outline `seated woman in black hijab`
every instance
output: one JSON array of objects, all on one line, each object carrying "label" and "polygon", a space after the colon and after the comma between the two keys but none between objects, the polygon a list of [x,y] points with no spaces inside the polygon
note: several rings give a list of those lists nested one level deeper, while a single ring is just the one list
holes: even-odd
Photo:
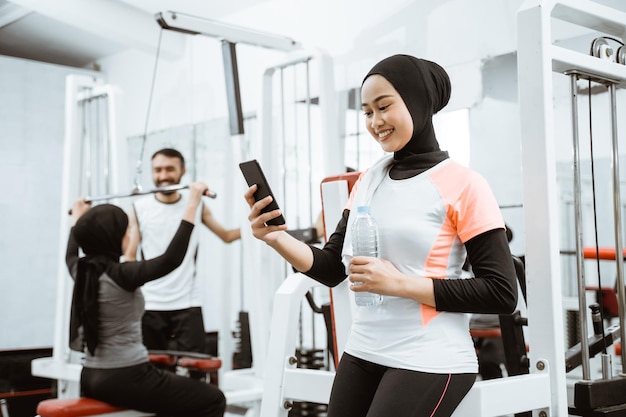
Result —
[{"label": "seated woman in black hijab", "polygon": [[[225,397],[217,387],[158,369],[149,362],[147,350],[142,342],[141,320],[144,310],[144,301],[140,288],[146,282],[160,278],[179,266],[184,257],[201,197],[209,188],[204,184],[196,182],[190,186],[190,198],[178,230],[165,253],[157,258],[145,261],[120,263],[119,260],[129,239],[127,232],[128,218],[121,208],[106,203],[92,208],[82,199],[75,202],[72,209],[74,224],[71,230],[67,247],[66,262],[72,277],[75,281],[70,328],[70,344],[73,350],[83,351],[86,346],[85,361],[81,376],[81,394],[117,406],[172,417],[222,417],[225,409]],[[78,257],[79,247],[86,256]]]}]

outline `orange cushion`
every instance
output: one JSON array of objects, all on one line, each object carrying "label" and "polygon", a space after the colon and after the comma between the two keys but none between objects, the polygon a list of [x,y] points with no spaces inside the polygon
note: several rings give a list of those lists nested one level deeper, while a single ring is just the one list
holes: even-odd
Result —
[{"label": "orange cushion", "polygon": [[220,369],[222,364],[221,360],[216,358],[210,359],[199,359],[187,357],[180,358],[178,363],[181,367],[188,368],[192,368],[205,371],[211,371]]},{"label": "orange cushion", "polygon": [[501,330],[498,326],[498,328],[488,328],[484,329],[474,328],[470,329],[470,334],[472,337],[479,338],[494,338],[501,337]]},{"label": "orange cushion", "polygon": [[152,363],[157,364],[161,364],[171,366],[176,364],[176,359],[174,356],[163,354],[149,354],[149,361]]},{"label": "orange cushion", "polygon": [[619,312],[617,296],[616,290],[610,287],[606,287],[600,288],[596,286],[586,286],[585,289],[589,291],[596,291],[596,299],[601,302],[604,314],[610,318],[613,317],[619,317]]},{"label": "orange cushion", "polygon": [[81,397],[83,398],[63,399],[49,399],[40,402],[37,407],[37,412],[40,417],[82,417],[115,412],[125,410],[122,408],[116,407],[104,402],[89,398]]}]

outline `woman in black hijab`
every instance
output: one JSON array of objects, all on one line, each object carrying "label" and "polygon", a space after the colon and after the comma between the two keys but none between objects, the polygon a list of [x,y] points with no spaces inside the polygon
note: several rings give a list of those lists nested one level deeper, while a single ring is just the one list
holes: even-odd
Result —
[{"label": "woman in black hijab", "polygon": [[[92,208],[82,199],[75,201],[72,210],[74,225],[70,231],[65,262],[75,282],[70,323],[70,346],[73,350],[85,351],[85,360],[81,375],[81,395],[110,403],[115,406],[153,413],[165,417],[222,417],[225,409],[224,394],[215,386],[156,368],[149,361],[148,352],[142,342],[141,319],[144,309],[144,301],[140,287],[147,282],[164,276],[180,265],[185,255],[201,197],[208,189],[204,183],[193,183],[189,188],[190,197],[178,230],[164,254],[146,261],[120,263],[120,258],[128,242],[128,217],[121,208],[106,203]],[[79,247],[85,255],[79,258]]]},{"label": "woman in black hijab", "polygon": [[[516,307],[517,293],[514,268],[499,207],[486,181],[475,172],[451,160],[438,144],[431,117],[448,103],[451,90],[450,80],[444,69],[434,62],[406,55],[395,55],[378,62],[363,79],[361,97],[367,130],[387,154],[362,174],[352,189],[343,217],[323,249],[308,246],[287,234],[284,226],[272,226],[267,224],[278,212],[261,213],[269,199],[254,202],[255,185],[244,195],[251,208],[249,217],[253,235],[269,244],[298,270],[328,286],[335,286],[347,277],[354,292],[372,292],[384,296],[379,306],[357,307],[351,325],[350,335],[337,369],[328,409],[328,417],[437,417],[450,416],[473,384],[478,367],[466,312],[509,313]],[[379,257],[353,256],[351,241],[354,207],[369,206],[378,224]],[[467,256],[475,277],[464,278],[462,268]]]}]

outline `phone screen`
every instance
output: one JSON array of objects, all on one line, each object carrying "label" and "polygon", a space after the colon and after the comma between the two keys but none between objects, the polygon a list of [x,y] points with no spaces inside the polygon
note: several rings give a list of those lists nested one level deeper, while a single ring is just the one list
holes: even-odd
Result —
[{"label": "phone screen", "polygon": [[[272,202],[261,211],[264,213],[278,209],[279,207],[263,172],[260,165],[257,160],[250,160],[239,164],[241,170],[248,185],[251,186],[257,183],[257,190],[254,194],[255,201],[258,201],[270,195],[272,196]],[[280,216],[269,221],[267,224],[274,225],[281,225],[285,224],[285,220],[281,213]]]}]

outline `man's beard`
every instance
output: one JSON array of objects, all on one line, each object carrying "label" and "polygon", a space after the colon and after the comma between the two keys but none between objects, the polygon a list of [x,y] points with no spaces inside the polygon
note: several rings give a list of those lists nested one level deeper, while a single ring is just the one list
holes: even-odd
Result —
[{"label": "man's beard", "polygon": [[[167,181],[163,181],[158,184],[157,185],[158,188],[162,188],[166,187],[180,184],[180,179],[174,182]],[[177,190],[173,190],[169,191],[161,191],[159,192],[165,195],[169,195],[173,194],[177,192]]]}]

